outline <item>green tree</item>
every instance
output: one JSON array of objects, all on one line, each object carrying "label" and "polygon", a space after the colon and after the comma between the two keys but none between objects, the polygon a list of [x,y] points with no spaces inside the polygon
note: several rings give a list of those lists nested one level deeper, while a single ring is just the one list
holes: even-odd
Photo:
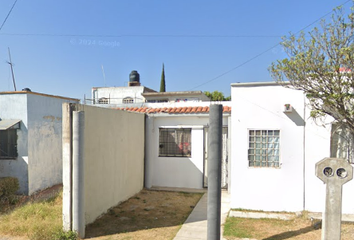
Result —
[{"label": "green tree", "polygon": [[160,87],[160,92],[166,92],[166,87],[165,78],[164,65],[163,63],[162,70],[161,78]]},{"label": "green tree", "polygon": [[225,98],[223,93],[218,91],[213,91],[212,93],[208,91],[205,91],[204,94],[212,100],[210,101],[230,101],[231,99],[231,97],[227,97]]},{"label": "green tree", "polygon": [[330,22],[322,20],[319,27],[313,29],[307,34],[301,32],[298,36],[292,35],[283,38],[282,46],[289,57],[273,63],[269,69],[274,80],[280,83],[289,82],[288,87],[304,91],[309,101],[311,108],[311,117],[316,118],[328,115],[332,116],[338,123],[344,124],[354,134],[354,71],[354,35],[354,8],[346,17],[342,8],[339,7],[335,9]]}]

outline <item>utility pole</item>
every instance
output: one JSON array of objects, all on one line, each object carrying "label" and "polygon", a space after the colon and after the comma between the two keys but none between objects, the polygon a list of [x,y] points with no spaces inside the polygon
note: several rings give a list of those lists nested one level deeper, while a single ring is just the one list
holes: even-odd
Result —
[{"label": "utility pole", "polygon": [[8,48],[9,57],[9,61],[7,62],[10,66],[12,74],[12,78],[14,87],[14,90],[17,91],[16,86],[15,79],[14,75],[13,64],[11,59],[10,48]]}]

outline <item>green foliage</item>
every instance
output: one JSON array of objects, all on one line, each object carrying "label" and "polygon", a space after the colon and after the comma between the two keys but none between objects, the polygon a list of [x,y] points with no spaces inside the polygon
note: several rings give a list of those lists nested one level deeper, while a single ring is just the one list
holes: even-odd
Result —
[{"label": "green foliage", "polygon": [[166,86],[165,79],[164,64],[163,65],[161,77],[160,88],[160,92],[166,92]]},{"label": "green foliage", "polygon": [[8,198],[12,196],[18,191],[19,187],[19,182],[17,178],[10,177],[6,177],[4,178],[0,178],[0,198]]},{"label": "green foliage", "polygon": [[218,91],[213,91],[212,93],[208,91],[205,91],[204,94],[212,100],[210,101],[230,101],[231,99],[231,97],[227,97],[225,98],[223,93]]},{"label": "green foliage", "polygon": [[239,238],[251,238],[253,237],[252,232],[255,230],[249,227],[248,228],[244,226],[244,219],[231,217],[227,218],[225,223],[224,226],[224,236],[227,236]]},{"label": "green foliage", "polygon": [[327,115],[331,116],[340,123],[345,123],[353,133],[354,131],[354,39],[354,10],[352,7],[349,15],[345,16],[343,11],[340,7],[335,9],[330,22],[322,20],[319,27],[314,28],[307,34],[301,32],[297,37],[293,34],[283,38],[282,46],[289,57],[271,64],[269,70],[274,80],[285,86],[304,91],[309,101],[310,106],[312,110],[311,117],[318,118]]},{"label": "green foliage", "polygon": [[78,239],[78,236],[76,232],[72,231],[68,231],[66,232],[61,229],[61,230],[58,231],[53,234],[53,239],[56,240],[74,240]]}]

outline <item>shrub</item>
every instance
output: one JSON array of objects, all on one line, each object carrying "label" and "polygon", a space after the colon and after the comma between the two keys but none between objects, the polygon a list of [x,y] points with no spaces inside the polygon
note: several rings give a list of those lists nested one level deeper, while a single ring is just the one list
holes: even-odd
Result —
[{"label": "shrub", "polygon": [[77,233],[73,231],[68,231],[66,232],[62,230],[57,231],[54,235],[53,233],[53,239],[58,240],[74,240],[78,239]]},{"label": "shrub", "polygon": [[3,198],[9,198],[15,194],[18,191],[19,187],[19,183],[17,178],[10,177],[6,177],[4,178],[0,178],[0,199]]}]

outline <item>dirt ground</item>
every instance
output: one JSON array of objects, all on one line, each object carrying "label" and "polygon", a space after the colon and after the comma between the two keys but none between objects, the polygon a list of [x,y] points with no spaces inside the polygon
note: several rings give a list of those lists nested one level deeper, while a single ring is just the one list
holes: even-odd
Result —
[{"label": "dirt ground", "polygon": [[170,239],[172,240],[203,194],[180,193],[176,192],[143,190],[128,200],[109,210],[108,213],[86,227],[86,238],[101,240],[122,239],[126,240],[151,239],[159,239],[163,240]]}]

